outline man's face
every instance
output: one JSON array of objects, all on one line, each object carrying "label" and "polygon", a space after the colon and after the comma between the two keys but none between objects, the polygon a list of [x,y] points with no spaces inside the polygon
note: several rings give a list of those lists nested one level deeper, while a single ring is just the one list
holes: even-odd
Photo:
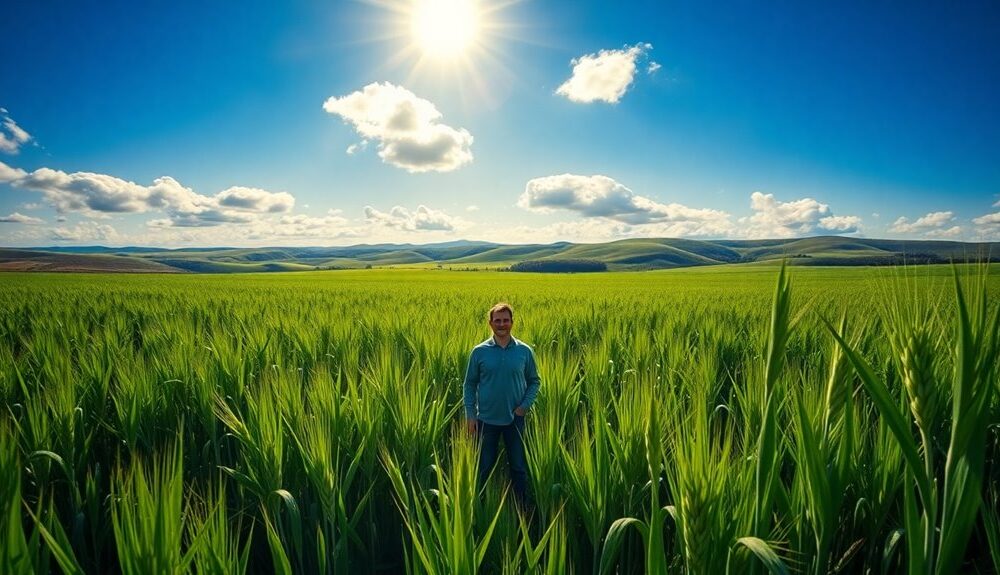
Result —
[{"label": "man's face", "polygon": [[495,336],[500,337],[508,337],[513,326],[513,321],[510,313],[504,309],[493,313],[490,322],[490,326]]}]

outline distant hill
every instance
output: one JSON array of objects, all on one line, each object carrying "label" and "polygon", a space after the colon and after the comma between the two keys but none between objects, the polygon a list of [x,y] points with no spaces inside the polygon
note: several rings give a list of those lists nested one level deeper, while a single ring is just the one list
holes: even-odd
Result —
[{"label": "distant hill", "polygon": [[914,241],[821,236],[806,238],[755,240],[701,240],[657,238],[629,239],[597,244],[578,244],[563,242],[548,244],[508,245],[474,241],[456,241],[433,244],[387,244],[334,247],[196,248],[166,249],[161,248],[88,246],[0,249],[0,270],[203,273],[232,273],[378,267],[436,267],[460,269],[577,270],[564,262],[588,262],[589,269],[628,270],[657,269],[788,260],[793,265],[841,266],[919,264],[991,260],[1000,262],[1000,243],[972,243],[948,241]]},{"label": "distant hill", "polygon": [[0,271],[36,271],[83,272],[119,272],[142,273],[183,273],[184,270],[158,262],[135,257],[126,257],[102,254],[57,253],[29,250],[0,249]]}]

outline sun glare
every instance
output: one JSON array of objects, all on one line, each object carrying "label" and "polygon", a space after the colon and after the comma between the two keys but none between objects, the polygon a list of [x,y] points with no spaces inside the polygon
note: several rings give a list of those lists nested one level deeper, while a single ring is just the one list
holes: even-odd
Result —
[{"label": "sun glare", "polygon": [[389,54],[384,63],[385,69],[410,68],[404,84],[421,89],[428,85],[449,85],[464,101],[491,106],[504,98],[515,79],[515,74],[504,65],[506,44],[525,40],[518,33],[523,29],[510,9],[525,0],[360,0],[380,7],[381,33],[374,36],[374,40],[392,42],[397,49]]},{"label": "sun glare", "polygon": [[480,16],[476,0],[414,0],[411,24],[411,30],[414,41],[426,56],[445,59],[460,57],[475,43],[479,29]]}]

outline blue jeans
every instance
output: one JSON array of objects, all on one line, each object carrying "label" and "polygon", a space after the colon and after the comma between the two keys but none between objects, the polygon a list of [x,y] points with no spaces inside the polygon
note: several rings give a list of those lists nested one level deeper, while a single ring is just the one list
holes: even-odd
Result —
[{"label": "blue jeans", "polygon": [[506,425],[495,425],[486,423],[480,420],[478,424],[478,429],[480,441],[480,452],[478,480],[480,490],[484,486],[487,479],[495,466],[498,455],[499,441],[502,435],[504,441],[509,465],[509,470],[515,501],[519,506],[527,503],[527,465],[523,443],[524,417],[515,415],[513,423]]}]

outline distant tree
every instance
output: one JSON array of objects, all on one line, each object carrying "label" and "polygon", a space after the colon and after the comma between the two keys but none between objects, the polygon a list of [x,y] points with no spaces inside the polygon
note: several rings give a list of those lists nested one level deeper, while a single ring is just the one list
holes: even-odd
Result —
[{"label": "distant tree", "polygon": [[510,271],[521,272],[564,273],[597,272],[607,271],[607,264],[596,260],[572,259],[554,259],[550,260],[530,260],[517,263],[509,267]]}]

